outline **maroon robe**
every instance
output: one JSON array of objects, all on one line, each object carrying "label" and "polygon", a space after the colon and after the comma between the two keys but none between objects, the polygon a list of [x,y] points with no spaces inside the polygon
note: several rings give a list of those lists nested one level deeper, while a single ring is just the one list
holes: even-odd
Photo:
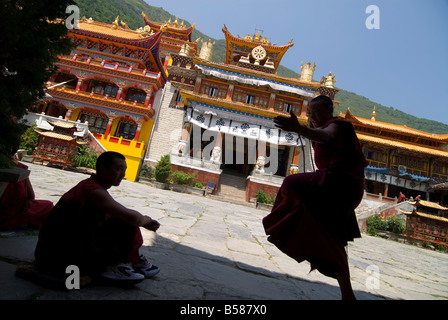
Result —
[{"label": "maroon robe", "polygon": [[[29,223],[39,227],[43,224],[53,207],[53,202],[46,200],[38,200],[34,199],[34,192],[28,189],[28,179],[27,179],[14,183],[9,183],[4,192],[0,200],[0,230],[11,230],[20,227]],[[17,161],[16,167],[25,169],[29,169],[27,166]]]},{"label": "maroon robe", "polygon": [[139,249],[143,243],[140,229],[110,216],[107,212],[102,212],[97,208],[87,206],[86,202],[90,192],[97,189],[106,189],[97,182],[95,175],[84,180],[63,195],[50,214],[47,221],[41,229],[35,252],[35,256],[39,267],[44,271],[62,275],[68,265],[75,265],[79,267],[82,274],[94,275],[103,270],[106,266],[129,262],[135,265],[139,260]]},{"label": "maroon robe", "polygon": [[306,260],[311,263],[311,270],[316,269],[324,275],[335,278],[349,271],[346,252],[344,248],[349,241],[361,236],[354,211],[362,200],[364,189],[364,169],[367,164],[352,124],[348,121],[332,118],[322,127],[324,128],[335,122],[340,128],[340,133],[334,144],[325,144],[313,143],[317,172],[294,174],[286,177],[278,193],[271,213],[263,219],[263,224],[270,241],[286,254],[299,262]]}]

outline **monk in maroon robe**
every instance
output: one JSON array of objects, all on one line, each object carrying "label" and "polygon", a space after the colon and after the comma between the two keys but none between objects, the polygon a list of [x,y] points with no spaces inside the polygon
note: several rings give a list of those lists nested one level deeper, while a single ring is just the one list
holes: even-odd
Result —
[{"label": "monk in maroon robe", "polygon": [[367,164],[352,124],[347,121],[333,117],[333,103],[329,97],[319,96],[312,100],[308,108],[308,126],[301,125],[295,115],[291,112],[289,117],[280,116],[274,119],[276,126],[285,131],[295,132],[311,140],[315,154],[316,172],[294,174],[285,178],[277,196],[271,213],[263,219],[263,224],[270,241],[286,254],[299,262],[306,260],[311,263],[311,270],[316,269],[324,275],[337,279],[342,293],[342,299],[355,299],[351,285],[347,254],[345,250],[348,241],[361,237],[354,210],[362,200],[364,189],[364,169]]},{"label": "monk in maroon robe", "polygon": [[[13,183],[9,183],[4,192],[0,200],[0,230],[12,230],[23,226],[32,225],[38,227],[42,226],[53,207],[53,202],[46,200],[41,200],[35,199],[35,194],[29,178],[27,178],[21,181]],[[25,169],[29,169],[27,166],[13,159],[16,167]]]},{"label": "monk in maroon robe", "polygon": [[124,177],[127,166],[124,155],[114,152],[105,152],[99,156],[96,166],[96,173],[89,178],[82,181],[63,195],[50,214],[46,222],[41,229],[35,252],[35,256],[39,269],[43,272],[58,276],[64,276],[67,266],[74,265],[79,268],[81,274],[93,277],[105,278],[115,281],[134,282],[151,277],[159,271],[158,267],[151,265],[142,254],[138,254],[143,242],[140,226],[152,231],[156,231],[160,225],[157,221],[134,210],[125,207],[113,199],[107,191],[112,186],[118,186]]}]

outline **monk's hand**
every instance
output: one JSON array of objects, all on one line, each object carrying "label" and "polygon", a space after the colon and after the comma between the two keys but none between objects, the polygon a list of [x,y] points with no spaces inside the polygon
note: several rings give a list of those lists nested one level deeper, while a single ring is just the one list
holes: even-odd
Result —
[{"label": "monk's hand", "polygon": [[289,117],[283,116],[278,116],[274,119],[274,123],[276,127],[288,132],[295,132],[300,133],[302,127],[303,127],[299,122],[297,116],[291,111],[290,110],[290,115]]},{"label": "monk's hand", "polygon": [[142,226],[145,228],[151,231],[158,231],[156,230],[160,227],[160,223],[159,222],[155,220],[150,218],[150,221],[144,225]]}]

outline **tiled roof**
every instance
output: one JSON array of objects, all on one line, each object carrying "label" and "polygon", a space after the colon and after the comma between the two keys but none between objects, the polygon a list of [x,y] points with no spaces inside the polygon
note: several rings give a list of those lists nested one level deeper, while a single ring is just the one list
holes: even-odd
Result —
[{"label": "tiled roof", "polygon": [[57,133],[51,131],[43,132],[35,131],[37,132],[42,136],[48,137],[71,142],[72,141],[76,140],[76,138],[74,137],[69,136]]},{"label": "tiled roof", "polygon": [[448,219],[447,218],[438,216],[425,213],[419,212],[412,212],[404,211],[400,209],[400,211],[404,214],[408,215],[415,214],[422,217],[426,218],[443,222],[448,223]]},{"label": "tiled roof", "polygon": [[408,127],[404,125],[399,125],[372,120],[357,117],[352,114],[349,109],[348,109],[345,115],[341,114],[339,115],[350,121],[354,124],[359,124],[365,126],[373,127],[381,129],[384,129],[397,132],[398,133],[402,133],[415,136],[423,137],[435,140],[444,141],[448,142],[448,134],[442,135],[429,133],[414,129]]},{"label": "tiled roof", "polygon": [[436,148],[432,148],[414,144],[410,143],[406,143],[401,141],[393,140],[381,137],[373,136],[364,134],[357,132],[358,139],[361,141],[375,143],[392,147],[397,148],[423,153],[436,156],[448,158],[448,150]]}]

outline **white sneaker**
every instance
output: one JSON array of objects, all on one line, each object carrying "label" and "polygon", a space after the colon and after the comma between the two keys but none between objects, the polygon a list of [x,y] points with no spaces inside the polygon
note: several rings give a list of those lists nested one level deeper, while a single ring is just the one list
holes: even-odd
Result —
[{"label": "white sneaker", "polygon": [[154,276],[160,272],[160,268],[150,263],[145,256],[141,254],[140,257],[139,262],[135,265],[133,266],[134,270],[140,274],[141,274],[146,278],[150,278]]},{"label": "white sneaker", "polygon": [[121,263],[115,266],[111,266],[107,267],[105,271],[99,275],[104,279],[119,283],[123,283],[130,284],[138,283],[144,280],[146,278],[142,274],[136,273],[130,264]]}]

